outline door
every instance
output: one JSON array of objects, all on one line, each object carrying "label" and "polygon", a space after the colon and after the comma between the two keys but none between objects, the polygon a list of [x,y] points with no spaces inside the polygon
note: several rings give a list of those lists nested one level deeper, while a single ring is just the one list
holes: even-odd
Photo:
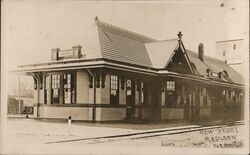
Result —
[{"label": "door", "polygon": [[130,79],[127,79],[126,82],[126,117],[127,119],[131,119],[135,117],[135,84],[134,80]]}]

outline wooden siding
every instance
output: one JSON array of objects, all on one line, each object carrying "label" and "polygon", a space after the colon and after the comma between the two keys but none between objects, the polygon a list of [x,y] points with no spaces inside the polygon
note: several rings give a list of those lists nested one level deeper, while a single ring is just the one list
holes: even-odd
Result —
[{"label": "wooden siding", "polygon": [[174,120],[184,119],[184,108],[164,108],[162,109],[161,110],[161,119],[165,119]]},{"label": "wooden siding", "polygon": [[[39,94],[39,103],[42,104],[44,103],[44,90],[42,89],[40,89]],[[34,103],[37,103],[38,94],[36,89],[35,91],[34,89],[34,98],[33,96]]]},{"label": "wooden siding", "polygon": [[76,84],[77,84],[76,89],[77,95],[76,93],[76,98],[77,104],[88,103],[89,103],[89,80],[88,73],[84,70],[80,70],[82,71],[77,71],[76,76],[76,81],[77,79]]},{"label": "wooden siding", "polygon": [[106,78],[105,83],[105,88],[101,88],[101,103],[108,104],[106,103],[110,103],[110,74],[107,74],[105,78]]},{"label": "wooden siding", "polygon": [[[102,108],[101,111],[101,121],[105,121],[118,120],[124,120],[126,116],[126,109],[124,108]],[[96,108],[99,109],[101,108]]]},{"label": "wooden siding", "polygon": [[[96,104],[101,104],[101,88],[96,88]],[[89,103],[92,103],[93,105],[94,101],[94,88],[89,88]]]},{"label": "wooden siding", "polygon": [[72,120],[90,120],[92,119],[92,115],[89,116],[89,108],[91,112],[91,108],[85,107],[43,107],[42,111],[43,111],[41,115],[39,116],[42,118],[52,118],[63,119],[67,119],[69,115],[70,116],[72,117]]}]

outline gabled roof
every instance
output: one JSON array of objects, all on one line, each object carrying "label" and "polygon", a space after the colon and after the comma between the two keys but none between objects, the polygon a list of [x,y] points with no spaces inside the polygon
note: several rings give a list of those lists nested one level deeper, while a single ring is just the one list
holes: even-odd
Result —
[{"label": "gabled roof", "polygon": [[178,39],[173,39],[169,40],[157,41],[153,42],[145,43],[146,48],[149,54],[153,67],[158,68],[164,68],[164,67],[173,54],[174,50],[178,47]]},{"label": "gabled roof", "polygon": [[103,58],[118,61],[137,65],[149,67],[153,67],[152,63],[146,48],[145,43],[151,42],[156,40],[139,34],[134,32],[123,29],[106,23],[102,22],[97,19],[95,19],[98,29],[99,38],[101,53]]}]

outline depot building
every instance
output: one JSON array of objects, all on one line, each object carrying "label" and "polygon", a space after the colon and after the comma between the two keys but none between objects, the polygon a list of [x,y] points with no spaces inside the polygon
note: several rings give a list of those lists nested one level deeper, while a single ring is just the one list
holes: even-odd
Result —
[{"label": "depot building", "polygon": [[182,34],[179,32],[177,39],[163,40],[157,40],[101,21],[95,17],[95,26],[89,28],[93,34],[85,38],[86,41],[81,44],[68,49],[53,48],[51,51],[51,59],[46,63],[42,63],[26,65],[20,65],[14,73],[22,74],[32,76],[34,80],[34,113],[33,117],[44,119],[67,119],[70,115],[72,120],[87,121],[111,121],[134,120],[186,120],[190,121],[205,120],[239,120],[243,118],[244,100],[244,85],[242,76],[224,62],[211,57],[205,56],[205,51],[202,43],[197,45],[198,53],[186,49],[182,40]]}]

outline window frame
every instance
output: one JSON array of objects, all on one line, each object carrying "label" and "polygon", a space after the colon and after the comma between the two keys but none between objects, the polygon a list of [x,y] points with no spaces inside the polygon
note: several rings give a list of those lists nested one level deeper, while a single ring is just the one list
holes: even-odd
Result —
[{"label": "window frame", "polygon": [[[63,104],[75,104],[76,102],[76,85],[74,83],[76,79],[75,78],[75,73],[71,72],[64,72],[63,75]],[[65,97],[66,93],[70,93],[70,100],[69,98],[70,102],[66,102]]]},{"label": "window frame", "polygon": [[[110,77],[110,104],[113,105],[119,105],[119,76],[115,74],[111,74]],[[116,91],[116,94],[115,95],[111,92]]]},{"label": "window frame", "polygon": [[51,82],[50,78],[51,78],[49,74],[48,74],[44,76],[44,104],[46,104],[50,103],[49,98],[50,98],[49,96],[50,90],[51,92],[50,88]]},{"label": "window frame", "polygon": [[169,91],[174,92],[176,89],[176,82],[173,80],[167,80],[166,83],[166,91],[169,92]]},{"label": "window frame", "polygon": [[[76,78],[76,72],[70,71],[66,71],[62,72],[52,72],[45,74],[44,79],[45,83],[44,81],[44,104],[58,105],[58,104],[62,105],[66,104],[68,105],[72,104],[76,104],[77,93]],[[65,102],[65,97],[66,93],[65,86],[66,82],[65,84],[66,81],[68,86],[69,83],[71,85],[68,87],[67,85],[67,90],[69,88],[70,93],[71,91],[70,98],[70,102]],[[70,75],[70,78],[65,81],[65,77],[64,79],[65,74],[66,76]],[[47,81],[46,79],[47,77]],[[70,79],[70,83],[69,81]]]},{"label": "window frame", "polygon": [[[51,95],[52,93],[51,100],[52,100],[51,104],[60,104],[60,87],[61,89],[60,84],[61,82],[60,73],[52,73],[51,76]],[[55,100],[58,100],[58,102],[55,102]],[[58,97],[55,97],[56,96]]]},{"label": "window frame", "polygon": [[176,91],[177,87],[176,86],[176,81],[172,79],[170,79],[166,81],[165,86],[165,106],[169,108],[178,108],[179,104],[178,103],[178,95]]}]

